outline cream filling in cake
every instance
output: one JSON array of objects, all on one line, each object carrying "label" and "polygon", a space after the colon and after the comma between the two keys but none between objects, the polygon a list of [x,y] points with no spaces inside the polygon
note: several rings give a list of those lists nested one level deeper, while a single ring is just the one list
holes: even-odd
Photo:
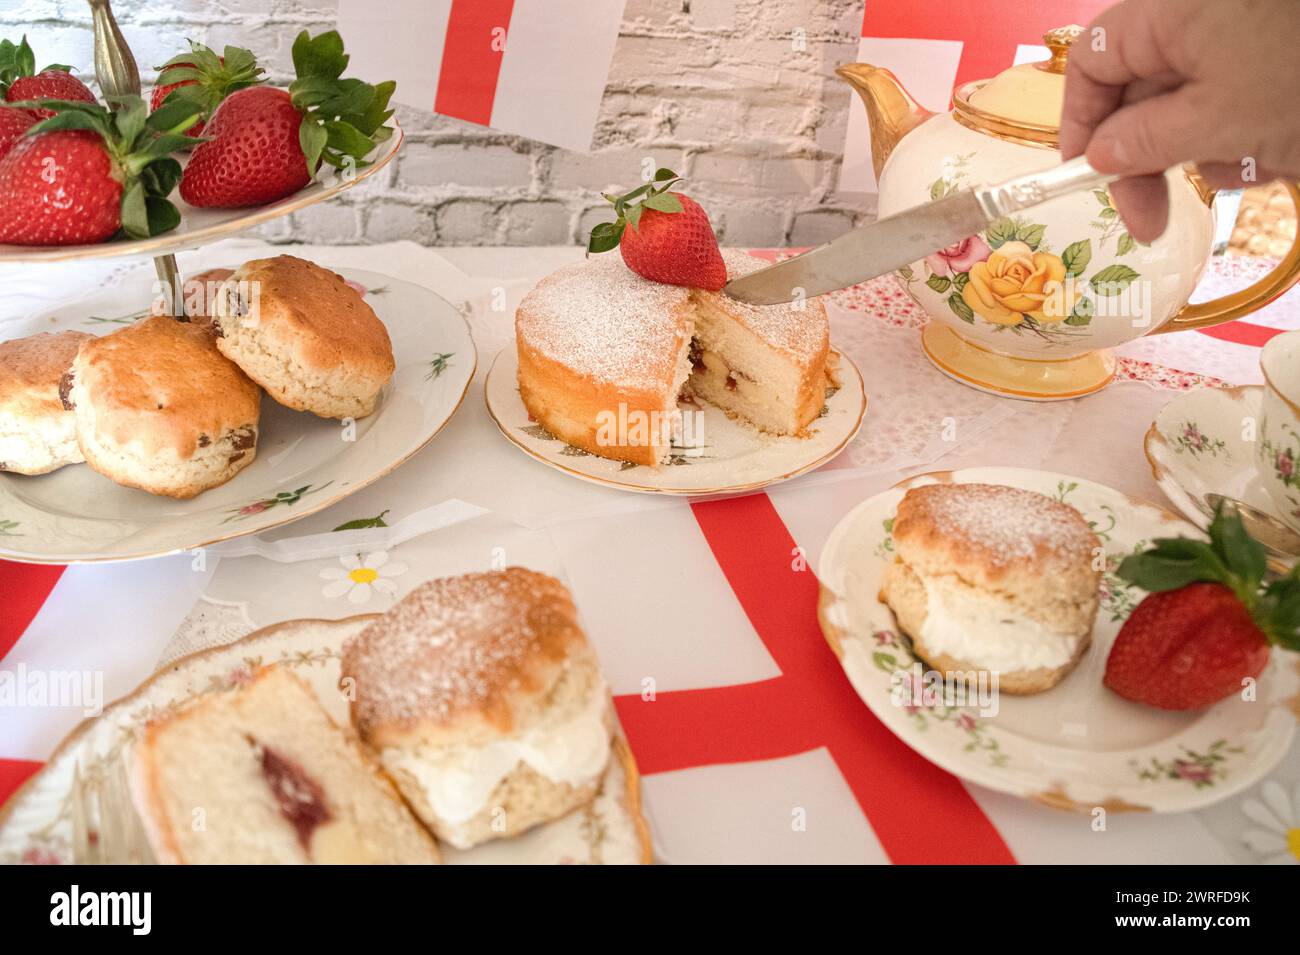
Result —
[{"label": "cream filling in cake", "polygon": [[475,747],[418,745],[385,748],[381,754],[384,765],[396,774],[406,773],[419,783],[434,813],[448,825],[456,826],[478,816],[497,787],[521,762],[553,782],[579,787],[593,783],[604,771],[609,758],[608,691],[604,682],[599,680],[581,710],[561,723],[536,727],[518,735]]},{"label": "cream filling in cake", "polygon": [[977,589],[951,575],[937,576],[919,576],[926,592],[926,615],[919,636],[927,651],[933,654],[945,654],[978,668],[1003,673],[1064,666],[1074,658],[1084,635],[1056,631],[1027,616],[997,596]]}]

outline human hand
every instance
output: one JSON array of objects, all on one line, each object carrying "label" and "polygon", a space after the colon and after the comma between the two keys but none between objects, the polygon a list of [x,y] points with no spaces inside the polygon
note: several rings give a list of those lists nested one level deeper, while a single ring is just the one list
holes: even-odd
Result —
[{"label": "human hand", "polygon": [[1164,170],[1192,161],[1212,187],[1230,189],[1279,178],[1300,178],[1300,4],[1295,0],[1126,0],[1102,13],[1073,45],[1069,55],[1059,147],[1065,160],[1084,154],[1096,169],[1125,176],[1110,187],[1113,201],[1134,239],[1150,242],[1165,230],[1169,206]]}]

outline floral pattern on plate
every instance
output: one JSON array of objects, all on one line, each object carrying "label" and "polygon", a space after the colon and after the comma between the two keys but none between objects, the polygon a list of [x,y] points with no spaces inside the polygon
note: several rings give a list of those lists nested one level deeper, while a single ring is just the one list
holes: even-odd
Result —
[{"label": "floral pattern on plate", "polygon": [[[25,561],[63,563],[141,558],[201,547],[284,524],[329,506],[387,474],[428,443],[459,408],[476,369],[476,352],[466,321],[454,307],[423,287],[366,271],[347,269],[341,273],[363,287],[392,341],[397,370],[381,394],[376,412],[364,418],[339,422],[289,410],[268,399],[262,401],[257,460],[230,481],[186,501],[171,501],[117,485],[83,465],[73,465],[39,477],[0,473],[0,515],[9,531],[0,530],[0,557]],[[132,306],[151,293],[148,287],[116,284],[80,301],[6,325],[6,337],[79,326],[87,315],[131,318]],[[102,333],[110,333],[119,326],[111,323]]]},{"label": "floral pattern on plate", "polygon": [[[860,504],[835,526],[824,548],[818,572],[822,587],[819,621],[855,689],[876,715],[907,744],[938,765],[970,781],[1056,807],[1088,812],[1097,807],[1115,810],[1184,811],[1203,807],[1254,784],[1285,756],[1297,721],[1289,703],[1300,691],[1300,671],[1276,651],[1259,682],[1257,700],[1230,699],[1199,712],[1167,713],[1124,700],[1104,688],[1101,681],[1107,654],[1120,626],[1144,594],[1112,574],[1119,561],[1154,537],[1196,534],[1198,530],[1157,508],[1086,480],[1045,472],[1008,468],[975,468],[917,476]],[[1023,697],[1001,694],[993,707],[951,698],[938,691],[879,595],[882,575],[894,555],[889,524],[907,487],[939,481],[1003,484],[1033,490],[1075,506],[1103,540],[1107,568],[1090,648],[1076,668],[1049,692]]]},{"label": "floral pattern on plate", "polygon": [[709,404],[695,410],[701,423],[693,429],[701,443],[676,453],[657,469],[604,458],[567,444],[531,418],[517,391],[517,352],[513,342],[501,350],[494,360],[483,389],[488,411],[505,438],[529,456],[571,476],[617,489],[643,493],[690,495],[746,491],[785,481],[819,467],[839,454],[856,436],[868,404],[859,370],[846,356],[838,355],[839,388],[828,388],[825,408],[805,437],[770,436],[729,418],[723,411]]},{"label": "floral pattern on plate", "polygon": [[[141,685],[134,693],[106,708],[98,718],[85,721],[59,745],[45,765],[0,809],[0,863],[71,863],[70,789],[75,766],[91,780],[113,772],[149,720],[176,711],[198,694],[226,692],[245,683],[258,668],[272,664],[290,667],[308,682],[337,724],[348,725],[347,698],[338,690],[340,649],[344,640],[360,631],[374,618],[372,614],[337,620],[294,620],[257,631],[231,644],[182,658]],[[602,789],[585,812],[576,812],[513,839],[496,841],[466,851],[442,847],[444,861],[451,864],[544,863],[638,864],[651,861],[649,834],[641,809],[639,776],[625,741],[616,736]]]}]

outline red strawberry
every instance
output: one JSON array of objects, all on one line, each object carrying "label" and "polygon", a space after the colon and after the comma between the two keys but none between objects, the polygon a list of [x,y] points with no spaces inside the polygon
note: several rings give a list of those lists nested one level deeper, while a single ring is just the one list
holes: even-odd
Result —
[{"label": "red strawberry", "polygon": [[588,252],[598,253],[611,249],[617,243],[628,267],[650,281],[717,291],[727,282],[726,268],[707,214],[696,202],[683,194],[667,191],[680,179],[671,170],[659,169],[652,181],[621,196],[605,195],[614,205],[617,215],[615,222],[596,226],[592,231],[588,246]]},{"label": "red strawberry", "polygon": [[51,100],[56,115],[32,127],[0,161],[0,242],[27,245],[68,245],[103,241],[121,230],[134,237],[143,237],[169,230],[179,222],[179,213],[165,198],[180,178],[180,166],[169,153],[191,142],[186,136],[159,133],[147,126],[146,106],[140,97],[125,97],[114,114],[97,104]]},{"label": "red strawberry", "polygon": [[[348,60],[338,33],[331,30],[312,39],[304,30],[293,43],[293,58],[298,77],[288,91],[262,86],[241,89],[227,96],[210,118],[205,134],[210,138],[194,150],[181,182],[181,196],[190,204],[202,207],[230,208],[268,204],[296,192],[311,180],[322,161],[343,169],[364,165],[364,156],[392,133],[384,124],[392,113],[386,106],[395,86],[391,81],[374,86],[351,79],[339,79]],[[183,90],[168,96],[167,105],[183,94]]]},{"label": "red strawberry", "polygon": [[159,68],[159,77],[151,95],[151,109],[157,111],[174,91],[185,90],[172,101],[185,103],[201,119],[185,131],[191,136],[200,136],[208,119],[223,100],[233,92],[258,84],[263,71],[257,64],[254,55],[246,49],[227,46],[221,57],[204,45],[190,41],[191,52],[173,58]]},{"label": "red strawberry", "polygon": [[1158,539],[1150,550],[1126,558],[1116,572],[1122,578],[1150,592],[1124,623],[1109,654],[1103,679],[1106,686],[1127,699],[1172,711],[1206,706],[1243,691],[1243,681],[1259,677],[1268,661],[1271,643],[1300,651],[1300,568],[1263,588],[1266,564],[1264,548],[1248,536],[1237,513],[1224,506],[1210,525],[1210,542],[1179,538]]},{"label": "red strawberry", "polygon": [[0,158],[7,154],[10,149],[37,120],[30,113],[24,110],[7,107],[0,107]]},{"label": "red strawberry", "polygon": [[[95,103],[96,99],[87,86],[71,74],[71,67],[58,64],[48,66],[38,72],[35,68],[34,55],[24,36],[17,45],[8,40],[0,41],[0,87],[7,102],[53,100]],[[29,106],[29,112],[39,120],[54,115],[54,110]]]}]

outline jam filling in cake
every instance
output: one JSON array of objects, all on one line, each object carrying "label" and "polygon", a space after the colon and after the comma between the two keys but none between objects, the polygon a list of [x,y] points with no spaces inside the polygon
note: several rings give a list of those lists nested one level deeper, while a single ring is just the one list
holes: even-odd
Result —
[{"label": "jam filling in cake", "polygon": [[[516,317],[520,395],[531,416],[550,432],[574,446],[601,456],[654,466],[669,458],[683,433],[681,405],[691,409],[709,403],[766,434],[803,436],[822,410],[830,381],[828,321],[823,306],[815,300],[774,306],[750,306],[718,293],[651,282],[634,274],[615,256],[603,256],[560,270],[542,281],[521,303]],[[723,256],[732,277],[763,267],[766,262],[729,250]],[[611,435],[610,422],[617,422],[621,429]]]}]

